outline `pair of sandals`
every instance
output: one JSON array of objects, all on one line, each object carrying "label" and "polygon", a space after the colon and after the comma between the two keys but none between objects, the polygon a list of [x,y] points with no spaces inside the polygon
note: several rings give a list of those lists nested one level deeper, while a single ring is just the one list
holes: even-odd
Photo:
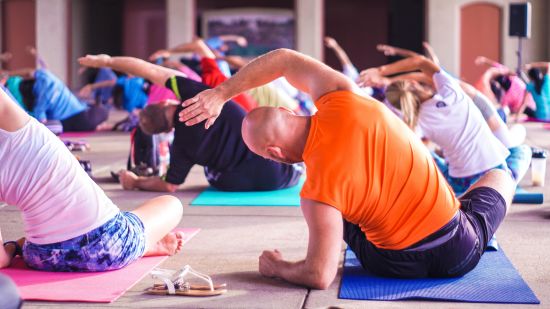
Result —
[{"label": "pair of sandals", "polygon": [[[215,296],[223,294],[227,292],[226,285],[225,283],[217,285],[214,285],[211,278],[207,275],[193,270],[188,264],[178,271],[174,271],[162,269],[154,269],[151,273],[153,279],[158,279],[164,282],[161,284],[154,284],[152,287],[145,290],[146,294],[163,295],[191,296],[200,297]],[[199,279],[203,280],[206,284],[203,285],[190,283],[186,278],[189,274]]]}]

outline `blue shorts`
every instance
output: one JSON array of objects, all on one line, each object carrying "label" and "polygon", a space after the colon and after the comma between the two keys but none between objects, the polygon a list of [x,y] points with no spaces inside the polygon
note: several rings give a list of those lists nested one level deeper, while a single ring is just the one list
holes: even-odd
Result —
[{"label": "blue shorts", "polygon": [[115,217],[99,227],[85,234],[62,242],[40,245],[26,241],[23,247],[23,254],[24,260],[28,266],[37,270],[67,272],[93,272],[114,270],[122,268],[143,256],[146,244],[143,223],[135,214],[128,212],[120,212]]}]

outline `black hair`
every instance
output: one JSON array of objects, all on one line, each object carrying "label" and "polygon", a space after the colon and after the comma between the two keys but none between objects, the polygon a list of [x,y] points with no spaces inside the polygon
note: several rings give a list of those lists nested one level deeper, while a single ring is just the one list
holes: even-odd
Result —
[{"label": "black hair", "polygon": [[112,92],[113,104],[116,108],[121,109],[123,108],[124,102],[124,87],[121,85],[115,85],[113,88]]},{"label": "black hair", "polygon": [[511,81],[508,75],[499,75],[495,77],[495,81],[506,91],[507,91],[510,89],[511,85]]},{"label": "black hair", "polygon": [[490,83],[491,90],[495,96],[495,98],[498,100],[496,101],[500,101],[503,95],[503,90],[501,84],[494,80],[491,80]]},{"label": "black hair", "polygon": [[19,86],[19,90],[22,96],[23,102],[23,103],[26,107],[26,109],[30,112],[32,112],[35,106],[35,103],[36,99],[34,94],[33,91],[35,80],[33,79],[25,79],[27,80],[22,80]]},{"label": "black hair", "polygon": [[534,83],[535,87],[535,91],[540,95],[541,93],[544,80],[544,77],[541,70],[537,68],[532,68],[528,70],[528,75],[531,81]]}]

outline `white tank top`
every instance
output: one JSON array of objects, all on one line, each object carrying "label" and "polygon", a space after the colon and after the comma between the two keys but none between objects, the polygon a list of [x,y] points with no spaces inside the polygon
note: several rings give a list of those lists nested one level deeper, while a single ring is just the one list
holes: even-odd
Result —
[{"label": "white tank top", "polygon": [[0,129],[0,200],[17,207],[21,210],[25,228],[26,239],[37,244],[50,244],[70,239],[84,234],[102,225],[115,216],[119,210],[92,179],[83,170],[76,159],[62,142],[42,124],[32,118],[25,126],[14,132],[8,132]]}]

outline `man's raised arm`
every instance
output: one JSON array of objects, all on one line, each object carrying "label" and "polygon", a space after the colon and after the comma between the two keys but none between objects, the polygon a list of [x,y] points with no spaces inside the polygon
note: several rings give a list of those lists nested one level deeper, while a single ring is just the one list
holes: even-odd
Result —
[{"label": "man's raised arm", "polygon": [[186,76],[182,72],[168,68],[153,64],[138,58],[128,57],[110,57],[112,56],[101,54],[103,55],[88,55],[78,59],[79,64],[86,67],[100,68],[101,67],[109,67],[117,71],[144,78],[158,85],[163,86],[168,79],[174,76]]},{"label": "man's raised arm", "polygon": [[289,49],[279,49],[256,58],[249,63],[229,79],[214,89],[203,91],[196,96],[182,103],[186,108],[180,114],[180,120],[188,125],[193,125],[206,120],[205,127],[210,127],[221,112],[223,104],[241,92],[266,84],[282,76],[286,78],[293,86],[311,95],[312,99],[316,100],[326,93],[337,90],[354,90],[360,93],[357,86],[344,75],[332,69],[321,62],[310,57]]}]

